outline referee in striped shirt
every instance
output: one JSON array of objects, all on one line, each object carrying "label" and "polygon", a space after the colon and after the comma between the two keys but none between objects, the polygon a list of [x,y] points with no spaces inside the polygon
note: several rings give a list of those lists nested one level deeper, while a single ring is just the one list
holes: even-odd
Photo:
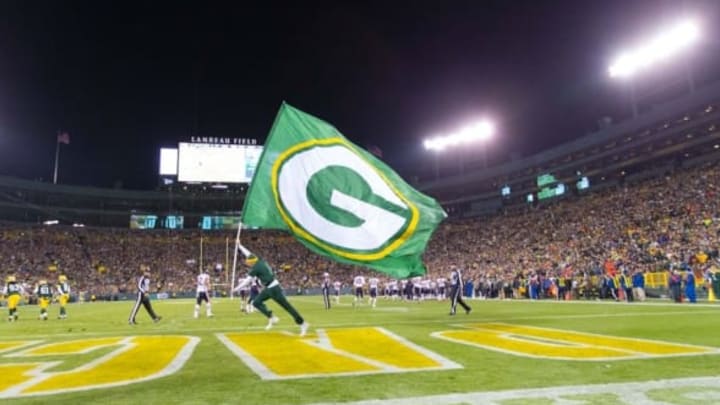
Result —
[{"label": "referee in striped shirt", "polygon": [[143,305],[155,323],[163,319],[155,313],[150,302],[150,274],[149,270],[144,270],[143,274],[138,278],[137,289],[138,287],[137,298],[129,318],[129,324],[132,325],[138,324],[135,319],[141,304]]},{"label": "referee in striped shirt", "polygon": [[456,313],[456,309],[458,303],[465,309],[466,314],[470,314],[472,308],[465,303],[462,297],[462,292],[464,284],[461,269],[454,265],[451,266],[451,270],[452,268],[450,280],[451,286],[451,309],[449,315],[454,316]]},{"label": "referee in striped shirt", "polygon": [[325,272],[323,276],[322,288],[322,292],[325,308],[327,310],[331,309],[330,296],[330,290],[331,284],[330,277],[329,273]]}]

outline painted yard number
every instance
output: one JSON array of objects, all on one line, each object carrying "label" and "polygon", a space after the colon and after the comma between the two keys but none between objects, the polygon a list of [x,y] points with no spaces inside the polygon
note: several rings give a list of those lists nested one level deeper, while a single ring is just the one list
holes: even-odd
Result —
[{"label": "painted yard number", "polygon": [[[136,336],[78,340],[67,342],[47,344],[4,355],[0,368],[0,398],[50,394],[124,385],[169,375],[179,370],[192,353],[200,339],[196,337],[180,336]],[[62,361],[33,361],[40,356],[68,356],[91,353],[106,347],[109,351],[88,363],[69,371],[52,371]],[[25,347],[38,342],[17,341],[0,343],[0,351],[7,352]],[[142,363],[136,360],[143,359]]]},{"label": "painted yard number", "polygon": [[410,342],[382,328],[370,327],[369,328],[318,330],[314,339],[299,339],[294,335],[279,332],[268,334],[256,334],[238,333],[219,335],[220,340],[248,366],[263,379],[276,379],[316,377],[402,372],[462,368],[462,366]]},{"label": "painted yard number", "polygon": [[[40,341],[0,341],[0,399],[60,393],[125,385],[170,375],[179,370],[190,357],[200,339],[190,336],[165,335],[98,338],[44,344]],[[382,328],[365,327],[361,328],[316,330],[316,334],[302,339],[285,332],[217,334],[218,338],[254,372],[265,380],[454,369],[462,366],[415,344]],[[461,330],[451,330],[432,333],[435,338],[516,355],[565,360],[619,360],[666,356],[720,354],[719,348],[695,346],[504,324],[473,324]],[[61,367],[63,357],[83,354],[93,358],[90,362],[71,369]]]},{"label": "painted yard number", "polygon": [[552,329],[496,323],[465,325],[468,329],[437,332],[433,333],[434,337],[459,343],[491,350],[523,356],[561,360],[592,361],[623,360],[658,357],[699,355],[720,353],[719,348],[696,346],[649,340],[617,337]]}]

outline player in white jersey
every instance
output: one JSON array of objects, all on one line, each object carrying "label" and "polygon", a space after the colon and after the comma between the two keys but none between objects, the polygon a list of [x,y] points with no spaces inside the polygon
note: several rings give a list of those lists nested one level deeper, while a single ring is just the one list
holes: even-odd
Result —
[{"label": "player in white jersey", "polygon": [[401,300],[411,299],[412,297],[412,292],[408,293],[410,284],[408,279],[402,279],[400,282],[400,288],[399,295]]},{"label": "player in white jersey", "polygon": [[[250,290],[250,286],[244,285],[241,287],[235,288],[232,292],[238,294],[241,303],[240,307],[242,313],[247,313],[249,308],[245,305],[248,301],[248,297]],[[246,278],[242,276],[238,281],[238,285],[242,285],[242,281]]]},{"label": "player in white jersey", "polygon": [[399,298],[399,290],[398,281],[396,280],[391,280],[389,284],[390,296],[392,300],[395,300]]},{"label": "player in white jersey", "polygon": [[429,279],[423,279],[421,282],[421,295],[420,299],[423,300],[431,297],[431,292],[432,294],[431,287],[431,283]]},{"label": "player in white jersey", "polygon": [[437,284],[437,299],[440,300],[444,300],[446,297],[446,287],[447,279],[443,277],[441,277],[436,280]]},{"label": "player in white jersey", "polygon": [[196,303],[194,313],[194,318],[198,318],[202,302],[205,302],[206,314],[207,317],[211,317],[213,316],[211,308],[210,294],[211,288],[210,277],[207,272],[203,271],[197,277],[196,299]]},{"label": "player in white jersey", "polygon": [[436,298],[438,295],[437,283],[433,280],[429,280],[430,288],[429,298]]},{"label": "player in white jersey", "polygon": [[335,281],[333,284],[334,293],[336,304],[339,304],[341,288],[342,284],[340,281]]},{"label": "player in white jersey", "polygon": [[379,280],[379,279],[375,277],[371,277],[368,281],[369,286],[370,302],[373,309],[376,305],[378,292]]},{"label": "player in white jersey", "polygon": [[354,304],[358,303],[359,300],[361,303],[364,297],[363,289],[365,284],[365,280],[364,276],[359,275],[354,278],[353,284],[355,292],[355,295],[353,303]]},{"label": "player in white jersey", "polygon": [[421,299],[422,293],[422,277],[418,276],[411,278],[412,286],[413,286],[412,293],[412,299],[417,300]]},{"label": "player in white jersey", "polygon": [[240,293],[240,304],[241,312],[248,314],[254,312],[255,308],[252,304],[253,300],[259,295],[260,289],[260,285],[257,277],[253,277],[248,284],[244,282],[247,276],[243,276],[239,278],[237,287],[233,288],[233,293]]}]

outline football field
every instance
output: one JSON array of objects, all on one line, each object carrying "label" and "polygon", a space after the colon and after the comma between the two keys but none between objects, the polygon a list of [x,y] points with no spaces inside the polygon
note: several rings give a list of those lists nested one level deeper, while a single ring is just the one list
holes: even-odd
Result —
[{"label": "football field", "polygon": [[351,305],[353,297],[345,296],[327,312],[319,296],[302,296],[289,298],[311,325],[309,334],[301,339],[291,317],[271,301],[269,305],[281,321],[270,331],[265,331],[266,319],[258,313],[240,313],[238,300],[221,299],[213,302],[214,317],[193,319],[193,300],[153,300],[153,307],[164,319],[154,324],[141,307],[135,326],[127,324],[132,301],[73,304],[68,307],[69,319],[57,321],[57,305],[50,306],[50,320],[37,320],[38,306],[21,306],[19,322],[0,322],[0,402],[9,404],[120,403],[155,404],[309,404],[346,403],[379,404],[675,404],[720,403],[720,304],[676,304],[664,301],[644,303],[527,301],[469,301],[474,311],[448,316],[448,301],[401,302],[379,299],[377,307]]}]

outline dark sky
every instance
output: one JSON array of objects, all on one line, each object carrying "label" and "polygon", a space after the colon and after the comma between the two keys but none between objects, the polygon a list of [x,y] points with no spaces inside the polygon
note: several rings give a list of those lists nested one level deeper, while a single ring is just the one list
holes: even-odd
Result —
[{"label": "dark sky", "polygon": [[[72,143],[61,150],[60,179],[61,183],[110,187],[119,180],[127,188],[150,189],[157,184],[158,149],[198,135],[264,139],[282,100],[330,122],[359,146],[374,144],[384,150],[385,160],[405,174],[427,166],[430,160],[419,144],[426,136],[451,130],[475,117],[488,116],[496,121],[499,133],[488,150],[490,162],[505,162],[512,151],[525,155],[579,136],[595,128],[597,119],[606,115],[618,117],[627,112],[625,87],[607,78],[606,65],[623,45],[653,32],[664,22],[672,22],[685,13],[701,18],[705,37],[712,37],[720,3],[712,0],[616,0],[388,1],[261,3],[239,2],[21,1],[0,0],[0,175],[51,180],[57,129],[69,131]],[[698,54],[716,55],[717,44],[706,40]]]}]

